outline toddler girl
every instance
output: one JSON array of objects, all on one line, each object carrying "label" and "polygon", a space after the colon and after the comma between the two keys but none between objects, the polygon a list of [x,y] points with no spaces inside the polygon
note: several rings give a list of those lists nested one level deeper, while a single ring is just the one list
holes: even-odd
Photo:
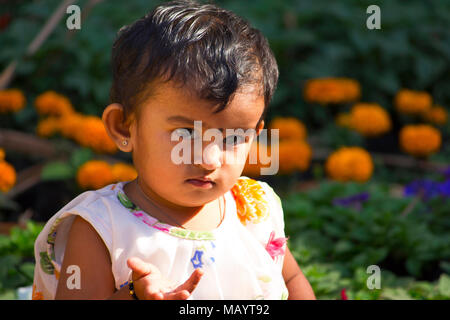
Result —
[{"label": "toddler girl", "polygon": [[[264,127],[263,119],[278,80],[277,64],[264,36],[235,14],[211,4],[201,5],[191,1],[173,1],[157,7],[148,15],[120,30],[112,51],[113,79],[110,104],[104,109],[103,120],[108,133],[122,152],[131,152],[138,176],[136,180],[109,185],[99,190],[84,192],[65,206],[48,221],[35,243],[36,264],[33,291],[33,299],[314,299],[314,293],[286,245],[282,207],[279,199],[267,184],[240,176],[255,136],[240,134],[237,129],[252,130],[258,135]],[[220,135],[211,140],[197,130],[196,121],[201,123],[202,130],[215,129]],[[175,161],[181,137],[184,148],[180,151],[185,162]],[[201,142],[200,150],[194,146]]]}]

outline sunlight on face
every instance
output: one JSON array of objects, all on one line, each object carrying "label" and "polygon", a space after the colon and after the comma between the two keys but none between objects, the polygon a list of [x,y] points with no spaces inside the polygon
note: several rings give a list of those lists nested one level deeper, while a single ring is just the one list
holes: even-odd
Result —
[{"label": "sunlight on face", "polygon": [[[132,123],[130,132],[133,143],[133,160],[142,184],[162,201],[181,206],[192,207],[202,205],[216,199],[232,188],[242,171],[252,142],[254,137],[230,134],[234,129],[234,133],[251,129],[257,129],[264,107],[264,96],[258,95],[257,90],[238,92],[224,110],[214,114],[213,104],[207,101],[198,99],[183,88],[176,88],[169,82],[160,85],[155,95],[148,99],[141,107],[138,120]],[[177,162],[173,160],[173,150],[181,143],[172,137],[178,133],[185,143],[191,143],[191,161]],[[207,131],[215,133],[207,137],[203,134]],[[197,121],[201,121],[201,132],[199,129]]]}]

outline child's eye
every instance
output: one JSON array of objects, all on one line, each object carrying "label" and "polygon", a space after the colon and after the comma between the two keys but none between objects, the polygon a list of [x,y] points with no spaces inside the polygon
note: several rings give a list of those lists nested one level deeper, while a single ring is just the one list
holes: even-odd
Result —
[{"label": "child's eye", "polygon": [[174,132],[176,133],[178,137],[191,138],[195,138],[195,130],[192,128],[177,128]]},{"label": "child's eye", "polygon": [[239,144],[245,143],[246,140],[244,136],[236,135],[231,135],[224,138],[224,143],[228,145],[235,146]]}]

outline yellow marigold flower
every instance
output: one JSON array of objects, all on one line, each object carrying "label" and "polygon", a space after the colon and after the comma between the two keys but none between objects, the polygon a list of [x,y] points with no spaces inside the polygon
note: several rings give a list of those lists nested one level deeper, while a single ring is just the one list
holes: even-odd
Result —
[{"label": "yellow marigold flower", "polygon": [[65,137],[70,139],[74,139],[76,135],[82,128],[84,117],[83,115],[75,112],[74,113],[70,113],[66,114],[61,117],[60,118],[60,128],[61,134]]},{"label": "yellow marigold flower", "polygon": [[35,105],[36,109],[40,115],[48,115],[61,116],[73,112],[73,108],[70,100],[66,97],[53,91],[47,91],[39,95],[35,100]]},{"label": "yellow marigold flower", "polygon": [[362,135],[368,137],[373,137],[381,135],[389,131],[392,125],[390,117],[387,111],[379,105],[375,103],[356,103],[353,107],[350,113],[351,119],[351,127]]},{"label": "yellow marigold flower", "polygon": [[336,116],[335,123],[339,126],[347,128],[351,128],[351,117],[350,113],[345,113],[341,112]]},{"label": "yellow marigold flower", "polygon": [[114,182],[114,178],[111,166],[107,162],[98,160],[92,160],[85,163],[78,169],[76,178],[79,186],[84,189],[99,189]]},{"label": "yellow marigold flower", "polygon": [[418,91],[403,89],[398,92],[395,98],[394,102],[396,107],[399,112],[407,114],[419,114],[427,111],[431,108],[432,104],[432,99],[430,95],[426,92],[422,91]]},{"label": "yellow marigold flower", "polygon": [[371,175],[372,175],[374,166],[370,154],[365,150],[359,147],[341,147],[329,156],[325,164],[326,171],[330,178],[339,181],[351,181],[364,182],[370,179]]},{"label": "yellow marigold flower", "polygon": [[0,161],[0,191],[4,192],[8,192],[15,184],[16,182],[16,172],[13,166],[8,163],[5,161]]},{"label": "yellow marigold flower", "polygon": [[307,135],[307,131],[305,125],[299,120],[293,117],[277,117],[270,122],[269,129],[279,129],[279,138],[282,139],[301,139],[301,140],[305,139]]},{"label": "yellow marigold flower", "polygon": [[9,89],[5,90],[0,90],[0,113],[15,112],[19,111],[19,110],[23,109],[26,103],[26,99],[24,95],[21,90],[15,89]]},{"label": "yellow marigold flower", "polygon": [[437,125],[443,125],[447,123],[448,115],[447,110],[441,106],[437,105],[435,105],[428,111],[423,114],[423,116],[424,120],[428,121]]},{"label": "yellow marigold flower", "polygon": [[438,151],[441,145],[441,135],[440,131],[430,125],[420,124],[418,125],[407,125],[403,127],[400,131],[399,135],[399,139],[400,145],[403,151],[412,155],[415,156],[421,157],[430,155]]},{"label": "yellow marigold flower", "polygon": [[83,146],[91,148],[97,152],[102,153],[113,153],[117,151],[117,146],[107,133],[101,118],[94,116],[85,116],[81,122],[81,126],[77,129],[74,135],[74,138],[76,142]]},{"label": "yellow marigold flower", "polygon": [[358,82],[354,80],[346,78],[320,78],[318,79],[314,79],[307,81],[304,90],[304,99],[308,102],[324,104],[339,103],[351,102],[359,99],[361,92],[360,86]]},{"label": "yellow marigold flower", "polygon": [[298,140],[287,140],[285,141],[280,141],[279,146],[279,173],[282,174],[290,173],[296,171],[296,170],[303,171],[307,170],[310,164],[311,159],[312,155],[312,150],[308,143],[304,141]]},{"label": "yellow marigold flower", "polygon": [[236,202],[236,206],[239,219],[244,225],[248,222],[251,222],[255,224],[267,219],[269,212],[269,206],[264,197],[264,191],[257,181],[245,178],[240,178],[236,183],[231,190]]},{"label": "yellow marigold flower", "polygon": [[112,166],[112,173],[115,181],[119,182],[120,181],[128,181],[136,179],[137,175],[137,172],[134,166],[128,164],[122,163],[117,163]]},{"label": "yellow marigold flower", "polygon": [[40,120],[39,122],[36,130],[38,135],[42,137],[47,138],[51,136],[60,131],[61,121],[59,118],[54,117],[50,117]]}]

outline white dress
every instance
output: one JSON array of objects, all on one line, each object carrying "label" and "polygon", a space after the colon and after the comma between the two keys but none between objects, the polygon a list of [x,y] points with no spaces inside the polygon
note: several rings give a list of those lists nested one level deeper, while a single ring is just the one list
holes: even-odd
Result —
[{"label": "white dress", "polygon": [[33,287],[33,299],[54,299],[60,273],[68,271],[61,270],[65,247],[71,224],[77,214],[92,225],[101,237],[110,254],[116,290],[126,285],[131,278],[131,271],[127,266],[126,260],[131,257],[137,257],[156,266],[164,276],[178,284],[183,283],[196,268],[203,268],[204,274],[189,299],[287,299],[288,293],[282,274],[282,270],[286,245],[284,230],[283,211],[278,197],[268,185],[242,176],[233,188],[225,194],[225,215],[222,222],[217,228],[210,231],[187,230],[160,222],[133,204],[126,196],[123,190],[124,182],[109,185],[101,189],[82,193],[65,206],[49,220],[35,242],[35,253],[36,263]]}]

